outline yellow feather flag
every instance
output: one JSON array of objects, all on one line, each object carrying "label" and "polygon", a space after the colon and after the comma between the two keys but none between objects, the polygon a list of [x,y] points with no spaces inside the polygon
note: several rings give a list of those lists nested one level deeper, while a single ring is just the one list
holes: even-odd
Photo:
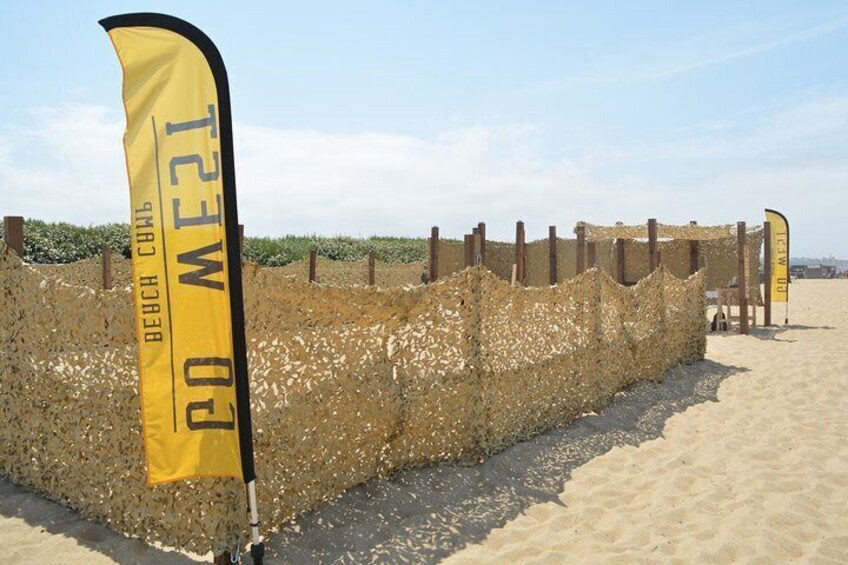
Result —
[{"label": "yellow feather flag", "polygon": [[789,226],[786,217],[779,212],[769,209],[765,209],[766,218],[770,225],[770,246],[771,252],[770,275],[771,281],[770,285],[771,297],[771,302],[788,302],[789,284]]},{"label": "yellow feather flag", "polygon": [[187,22],[160,14],[129,14],[107,18],[99,22],[109,34],[123,69],[123,99],[128,120],[124,140],[131,198],[131,240],[135,309],[137,324],[142,422],[147,464],[147,480],[150,485],[192,477],[236,477],[248,482],[254,479],[241,282],[241,272],[229,95],[226,73],[220,54],[206,35]]}]

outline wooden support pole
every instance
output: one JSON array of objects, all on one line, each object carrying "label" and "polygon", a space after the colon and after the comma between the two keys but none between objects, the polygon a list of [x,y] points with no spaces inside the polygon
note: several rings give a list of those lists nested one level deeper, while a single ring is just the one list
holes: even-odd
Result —
[{"label": "wooden support pole", "polygon": [[518,221],[516,224],[516,282],[520,285],[525,285],[526,275],[525,250],[525,226],[523,221]]},{"label": "wooden support pole", "polygon": [[482,265],[482,237],[480,232],[473,234],[472,242],[473,254],[473,260],[472,265],[475,266]]},{"label": "wooden support pole", "polygon": [[439,229],[436,225],[431,228],[430,247],[430,258],[428,282],[433,282],[437,280],[438,276],[438,263],[439,241]]},{"label": "wooden support pole", "polygon": [[585,271],[585,249],[586,245],[585,236],[585,228],[583,225],[579,225],[576,230],[577,249],[576,254],[576,274],[579,275]]},{"label": "wooden support pole", "polygon": [[309,263],[309,275],[308,275],[310,283],[315,283],[317,278],[317,250],[315,249],[310,250]]},{"label": "wooden support pole", "polygon": [[551,286],[558,284],[557,259],[557,241],[556,226],[549,226],[549,283]]},{"label": "wooden support pole", "polygon": [[113,286],[112,277],[112,249],[108,244],[104,244],[102,251],[102,286],[104,290],[111,290]]},{"label": "wooden support pole", "polygon": [[370,251],[368,257],[368,286],[375,286],[376,273],[375,272],[376,262],[375,255],[374,251]]},{"label": "wooden support pole", "polygon": [[625,240],[620,238],[615,240],[616,256],[616,279],[619,284],[625,284]]},{"label": "wooden support pole", "polygon": [[24,236],[24,224],[23,217],[19,216],[4,216],[4,240],[8,247],[16,253],[19,257],[23,258],[24,254],[24,246],[23,242]]},{"label": "wooden support pole", "polygon": [[648,240],[649,262],[649,272],[653,272],[659,265],[657,235],[657,223],[656,219],[652,218],[648,220]]},{"label": "wooden support pole", "polygon": [[[696,273],[699,269],[699,240],[689,240],[689,262],[690,266],[689,269],[690,275]],[[690,225],[695,226],[697,225],[697,221],[692,220],[694,221],[690,221]]]},{"label": "wooden support pole", "polygon": [[478,222],[478,232],[480,236],[480,253],[483,266],[486,264],[486,226],[484,222]]},{"label": "wooden support pole", "polygon": [[597,266],[597,262],[596,241],[591,241],[587,243],[587,264],[589,268],[593,268]]},{"label": "wooden support pole", "polygon": [[738,256],[738,283],[739,319],[739,333],[744,335],[748,334],[748,295],[746,271],[746,263],[745,256],[747,248],[746,239],[746,223],[740,220],[737,224],[737,236],[738,244],[737,248]]},{"label": "wooden support pole", "polygon": [[464,247],[465,267],[469,267],[474,265],[474,234],[465,234],[464,239]]},{"label": "wooden support pole", "polygon": [[764,325],[769,327],[772,323],[772,303],[771,296],[772,292],[771,283],[772,274],[771,269],[772,254],[771,243],[771,225],[769,221],[765,221],[763,226],[764,242]]}]

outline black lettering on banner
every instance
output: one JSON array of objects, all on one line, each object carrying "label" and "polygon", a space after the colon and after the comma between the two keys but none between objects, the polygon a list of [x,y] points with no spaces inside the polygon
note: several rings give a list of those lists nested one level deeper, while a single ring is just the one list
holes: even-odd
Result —
[{"label": "black lettering on banner", "polygon": [[224,283],[219,281],[209,280],[204,277],[223,271],[223,261],[218,261],[204,258],[205,255],[222,251],[222,243],[220,240],[214,244],[176,255],[178,263],[199,267],[199,269],[185,273],[181,273],[178,278],[180,283],[204,287],[222,291],[224,290]]},{"label": "black lettering on banner", "polygon": [[207,107],[209,113],[208,117],[200,119],[181,122],[166,122],[166,135],[169,136],[179,132],[208,127],[210,128],[210,137],[214,139],[217,138],[217,126],[215,108],[214,104],[209,104]]},{"label": "black lettering on banner", "polygon": [[163,342],[163,336],[162,332],[144,332],[144,339],[145,343],[158,342]]},{"label": "black lettering on banner", "polygon": [[136,214],[139,214],[143,212],[152,212],[153,208],[152,202],[148,201],[145,201],[142,206],[142,207],[135,210]]},{"label": "black lettering on banner", "polygon": [[200,206],[201,212],[200,216],[192,217],[181,217],[179,211],[181,203],[180,199],[176,198],[172,200],[174,223],[176,229],[178,230],[184,227],[213,224],[221,225],[222,221],[221,211],[222,199],[219,193],[215,197],[218,208],[217,212],[213,214],[207,214],[207,201],[201,201]]},{"label": "black lettering on banner", "polygon": [[139,284],[141,287],[152,286],[158,286],[158,275],[141,275],[139,278]]},{"label": "black lettering on banner", "polygon": [[201,401],[189,402],[186,408],[186,417],[187,427],[192,431],[208,429],[214,429],[233,430],[235,426],[235,411],[232,404],[228,403],[231,418],[229,421],[209,420],[195,420],[193,414],[196,411],[205,411],[210,415],[214,415],[214,403],[212,398],[206,401]]},{"label": "black lettering on banner", "polygon": [[158,300],[160,293],[158,289],[154,289],[156,290],[152,290],[153,294],[148,294],[145,290],[141,290],[140,293],[142,300]]},{"label": "black lettering on banner", "polygon": [[[184,377],[185,381],[188,386],[219,386],[230,387],[234,381],[233,361],[229,358],[213,357],[206,358],[187,358],[184,364]],[[225,367],[227,376],[225,377],[194,377],[191,375],[193,367]]]},{"label": "black lettering on banner", "polygon": [[[143,303],[141,306],[142,314],[147,315],[156,314],[161,312],[161,306],[157,303],[147,304]],[[144,297],[144,293],[142,292],[142,300],[149,299]],[[158,290],[157,292],[156,298],[158,298]]]},{"label": "black lettering on banner", "polygon": [[218,151],[212,151],[212,159],[214,163],[214,170],[207,172],[204,169],[204,165],[203,158],[198,154],[185,155],[173,157],[170,161],[169,165],[171,185],[175,186],[179,184],[176,170],[178,166],[195,163],[197,165],[198,173],[198,177],[204,182],[210,182],[218,179],[220,174],[220,161]]}]

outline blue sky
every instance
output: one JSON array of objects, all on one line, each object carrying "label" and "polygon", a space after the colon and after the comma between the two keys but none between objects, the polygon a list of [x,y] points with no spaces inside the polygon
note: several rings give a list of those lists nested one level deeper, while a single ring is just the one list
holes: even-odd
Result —
[{"label": "blue sky", "polygon": [[848,244],[840,231],[848,199],[848,2],[472,2],[254,3],[208,2],[7,2],[0,5],[0,196],[0,212],[85,224],[127,220],[129,207],[121,144],[124,121],[120,99],[120,69],[107,37],[95,22],[104,16],[133,11],[161,11],[187,19],[208,33],[222,52],[230,74],[241,214],[249,234],[274,235],[289,233],[425,235],[433,224],[456,238],[483,219],[494,238],[511,239],[516,219],[525,219],[530,239],[544,237],[552,223],[568,234],[576,220],[642,222],[651,215],[668,224],[696,219],[701,223],[762,222],[762,207],[780,208],[793,224],[793,255],[848,257]]}]

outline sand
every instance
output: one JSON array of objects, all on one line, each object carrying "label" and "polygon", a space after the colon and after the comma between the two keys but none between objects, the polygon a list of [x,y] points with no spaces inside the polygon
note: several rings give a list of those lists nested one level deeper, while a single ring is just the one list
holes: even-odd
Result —
[{"label": "sand", "polygon": [[[391,480],[370,480],[269,538],[270,563],[338,562],[517,563],[680,562],[684,563],[779,562],[848,563],[848,346],[848,281],[803,281],[793,285],[792,325],[784,330],[755,328],[751,336],[710,336],[706,362],[673,370],[662,383],[640,383],[617,396],[605,411],[515,446],[474,467],[437,466],[405,471]],[[0,539],[7,563],[191,563],[199,559],[148,546],[81,519],[78,514],[0,480]],[[781,307],[774,318],[782,322]]]},{"label": "sand", "polygon": [[[718,363],[748,368],[726,379],[718,390],[718,402],[696,405],[666,421],[663,437],[634,446],[618,447],[575,470],[557,502],[530,506],[523,515],[494,531],[481,543],[473,545],[445,560],[446,564],[482,563],[583,563],[628,562],[698,563],[775,562],[848,563],[848,281],[802,281],[792,286],[792,308],[789,329],[775,333],[758,328],[751,336],[709,337],[708,358]],[[775,314],[782,319],[782,304]]]}]

